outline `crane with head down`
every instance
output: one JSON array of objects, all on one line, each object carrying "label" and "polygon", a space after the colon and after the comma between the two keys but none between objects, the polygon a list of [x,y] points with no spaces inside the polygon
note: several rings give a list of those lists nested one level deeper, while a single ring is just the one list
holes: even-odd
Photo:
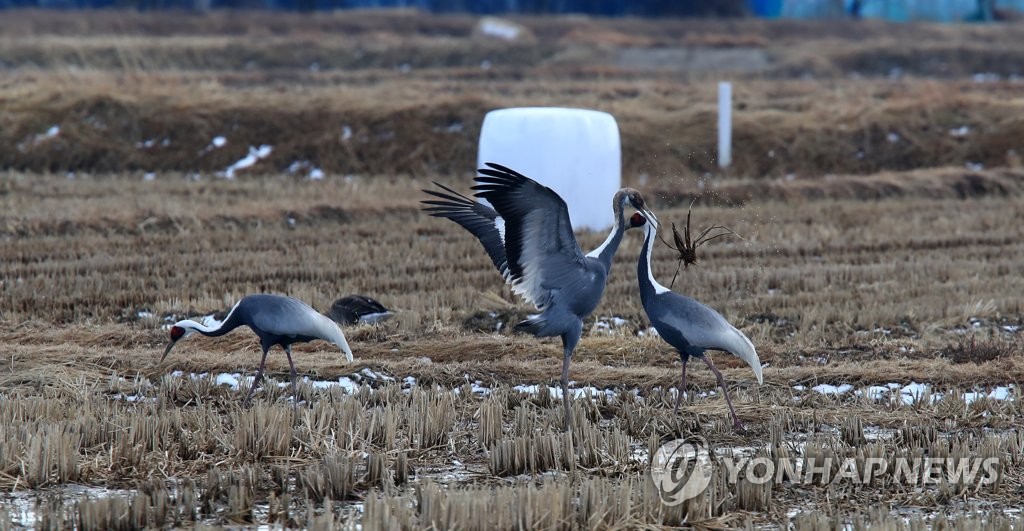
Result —
[{"label": "crane with head down", "polygon": [[266,294],[253,294],[245,297],[235,304],[226,317],[219,325],[211,327],[192,320],[179,320],[170,329],[170,340],[161,359],[161,364],[178,341],[195,333],[213,337],[221,336],[241,326],[247,326],[259,337],[262,350],[262,356],[259,367],[243,403],[248,403],[263,375],[268,351],[275,345],[279,345],[284,349],[289,362],[293,392],[293,401],[297,404],[296,370],[292,359],[291,344],[322,339],[335,344],[344,352],[348,361],[353,361],[352,352],[342,331],[336,323],[328,317],[318,312],[302,301],[286,296]]},{"label": "crane with head down", "polygon": [[560,381],[565,412],[565,430],[572,425],[569,404],[568,377],[571,357],[582,335],[584,321],[600,302],[612,264],[612,260],[627,227],[623,212],[627,204],[653,218],[641,194],[632,188],[621,188],[612,198],[614,227],[604,242],[590,253],[583,253],[574,235],[565,201],[554,191],[515,171],[495,163],[485,163],[489,167],[479,169],[473,189],[477,198],[486,199],[494,208],[473,200],[445,186],[435,182],[444,192],[424,190],[438,199],[425,201],[427,213],[454,221],[478,238],[494,264],[515,293],[536,306],[540,312],[517,324],[515,329],[530,333],[537,337],[560,337],[563,345],[563,360]]}]

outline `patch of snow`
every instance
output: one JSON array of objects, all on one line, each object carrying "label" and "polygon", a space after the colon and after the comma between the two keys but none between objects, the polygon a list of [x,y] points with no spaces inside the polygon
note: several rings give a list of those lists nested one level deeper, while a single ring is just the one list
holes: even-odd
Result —
[{"label": "patch of snow", "polygon": [[341,142],[345,142],[352,138],[353,134],[353,131],[351,127],[345,124],[342,128],[342,132],[340,138]]},{"label": "patch of snow", "polygon": [[950,136],[957,138],[966,137],[970,132],[970,127],[966,125],[963,125],[957,128],[951,129],[949,131]]},{"label": "patch of snow", "polygon": [[966,168],[972,171],[981,171],[984,169],[984,165],[982,163],[978,163],[969,161],[964,164]]},{"label": "patch of snow", "polygon": [[210,327],[219,327],[222,323],[222,321],[215,318],[214,314],[211,314],[204,316],[200,322],[205,326]]},{"label": "patch of snow", "polygon": [[864,438],[869,442],[875,442],[881,440],[891,440],[896,436],[897,430],[890,428],[883,428],[876,426],[869,425],[864,427],[863,430]]},{"label": "patch of snow", "polygon": [[653,327],[649,327],[649,328],[645,330],[641,330],[637,332],[638,337],[643,337],[647,336],[656,337],[661,337],[657,330]]},{"label": "patch of snow", "polygon": [[451,133],[459,133],[463,131],[463,124],[460,122],[454,122],[445,127],[437,126],[432,129],[436,132]]},{"label": "patch of snow", "polygon": [[890,388],[886,386],[872,386],[856,391],[856,396],[864,396],[873,401],[879,401],[888,397],[890,392]]},{"label": "patch of snow", "polygon": [[594,329],[598,331],[602,331],[606,332],[621,328],[628,324],[627,320],[615,316],[610,317],[602,317],[595,321]]},{"label": "patch of snow", "polygon": [[823,394],[841,395],[853,390],[853,386],[850,384],[842,384],[839,386],[835,386],[828,384],[821,384],[810,388],[814,391]]},{"label": "patch of snow", "polygon": [[988,398],[995,400],[1010,400],[1012,385],[1008,386],[998,386],[989,393]]},{"label": "patch of snow", "polygon": [[325,174],[322,170],[307,160],[298,160],[291,163],[286,170],[289,174],[296,174],[304,170],[308,170],[306,177],[311,180],[320,180],[324,178]]},{"label": "patch of snow", "polygon": [[223,373],[216,375],[215,380],[215,384],[219,386],[222,385],[227,385],[236,391],[239,387],[240,373],[229,374]]},{"label": "patch of snow", "polygon": [[148,172],[143,175],[143,180],[146,181],[154,181],[156,178],[156,174],[153,172]]},{"label": "patch of snow", "polygon": [[269,156],[272,152],[273,148],[269,145],[262,145],[256,148],[250,146],[248,155],[244,157],[227,168],[221,175],[229,179],[234,179],[235,173],[239,170],[251,167],[261,160]]},{"label": "patch of snow", "polygon": [[19,151],[23,152],[39,143],[41,143],[59,136],[61,130],[59,125],[51,125],[45,132],[35,135],[35,136],[20,143],[16,146]]},{"label": "patch of snow", "polygon": [[993,400],[1002,401],[1011,400],[1011,386],[998,386],[988,393],[980,392],[965,392],[963,396],[964,402],[968,405],[983,397]]},{"label": "patch of snow", "polygon": [[[341,376],[336,381],[322,380],[311,380],[307,377],[303,377],[302,381],[307,383],[318,389],[325,389],[333,387],[340,387],[347,393],[351,394],[357,391],[360,386],[350,378],[346,376]],[[280,385],[288,385],[287,383],[283,383]]]},{"label": "patch of snow", "polygon": [[[913,382],[903,387],[900,391],[903,405],[912,405],[921,400],[924,395],[931,390],[927,384]],[[942,399],[942,393],[932,392],[930,402],[934,403]]]},{"label": "patch of snow", "polygon": [[[570,387],[569,390],[575,399],[587,397],[595,397],[603,393],[610,398],[614,396],[614,391],[610,389],[600,389],[590,386],[579,388],[574,388]],[[516,385],[513,390],[529,394],[538,395],[541,391],[541,386],[537,385]],[[562,398],[562,391],[560,387],[546,386],[545,387],[552,397],[558,399]]]},{"label": "patch of snow", "polygon": [[153,317],[154,314],[152,312],[144,310],[141,310],[137,312],[137,317],[140,319],[144,319]]},{"label": "patch of snow", "polygon": [[[481,382],[478,380],[470,384],[471,388],[471,393],[476,395],[487,396],[493,391],[490,388],[483,386]],[[457,387],[452,391],[456,394],[461,394],[462,387]]]},{"label": "patch of snow", "polygon": [[492,65],[491,61],[484,59],[486,60],[482,60],[480,64],[480,68],[484,70],[489,70],[492,66]]},{"label": "patch of snow", "polygon": [[370,369],[366,367],[362,368],[358,373],[367,378],[372,380],[389,381],[396,381],[393,377],[388,376],[381,373],[377,373]]},{"label": "patch of snow", "polygon": [[521,32],[520,28],[515,25],[499,19],[493,18],[486,18],[480,21],[479,28],[481,33],[488,36],[510,41],[517,39]]},{"label": "patch of snow", "polygon": [[893,144],[898,143],[901,139],[900,135],[896,133],[892,132],[889,132],[886,137],[886,138],[888,142]]},{"label": "patch of snow", "polygon": [[[140,395],[135,394],[129,395],[123,393],[114,396],[114,400],[122,400],[128,402],[133,402],[146,401],[147,397]],[[155,398],[150,398],[149,401],[155,401]]]}]

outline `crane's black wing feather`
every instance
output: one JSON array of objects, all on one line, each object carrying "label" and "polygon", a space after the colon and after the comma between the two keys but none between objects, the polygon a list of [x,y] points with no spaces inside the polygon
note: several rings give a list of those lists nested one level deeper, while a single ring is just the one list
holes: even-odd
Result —
[{"label": "crane's black wing feather", "polygon": [[551,302],[552,291],[576,284],[589,274],[584,264],[585,258],[573,233],[566,203],[556,192],[511,169],[495,163],[485,163],[490,168],[480,168],[474,188],[477,196],[490,202],[499,216],[504,219],[504,248],[507,259],[510,280],[514,290],[542,309]]},{"label": "crane's black wing feather", "polygon": [[493,208],[467,197],[435,181],[435,185],[445,190],[448,194],[431,190],[422,191],[441,200],[423,200],[422,204],[429,205],[422,210],[435,217],[442,217],[452,220],[474,235],[481,243],[495,266],[504,277],[508,278],[508,265],[502,231],[504,226],[504,221]]}]

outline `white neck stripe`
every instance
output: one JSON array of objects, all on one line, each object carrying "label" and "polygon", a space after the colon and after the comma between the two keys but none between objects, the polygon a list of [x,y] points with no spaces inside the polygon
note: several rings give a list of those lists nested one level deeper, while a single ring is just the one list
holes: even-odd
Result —
[{"label": "white neck stripe", "polygon": [[662,285],[654,278],[652,270],[652,255],[655,241],[654,228],[652,224],[648,224],[645,230],[646,234],[646,239],[645,243],[647,247],[646,251],[647,257],[647,271],[648,279],[654,288],[657,295],[672,291]]}]

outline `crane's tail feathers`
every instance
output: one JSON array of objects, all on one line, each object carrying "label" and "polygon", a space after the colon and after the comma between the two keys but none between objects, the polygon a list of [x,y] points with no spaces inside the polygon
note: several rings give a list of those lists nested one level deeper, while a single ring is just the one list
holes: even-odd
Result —
[{"label": "crane's tail feathers", "polygon": [[754,346],[747,336],[737,329],[733,328],[738,336],[733,353],[749,365],[752,369],[757,379],[759,384],[763,384],[763,380],[762,367]]},{"label": "crane's tail feathers", "polygon": [[329,321],[336,326],[336,333],[333,342],[345,353],[347,361],[352,362],[353,360],[353,355],[352,351],[342,330],[334,321]]},{"label": "crane's tail feathers", "polygon": [[537,337],[546,337],[561,334],[558,330],[553,329],[552,324],[542,313],[537,315],[531,315],[526,319],[516,324],[514,328],[516,331],[529,333]]}]

